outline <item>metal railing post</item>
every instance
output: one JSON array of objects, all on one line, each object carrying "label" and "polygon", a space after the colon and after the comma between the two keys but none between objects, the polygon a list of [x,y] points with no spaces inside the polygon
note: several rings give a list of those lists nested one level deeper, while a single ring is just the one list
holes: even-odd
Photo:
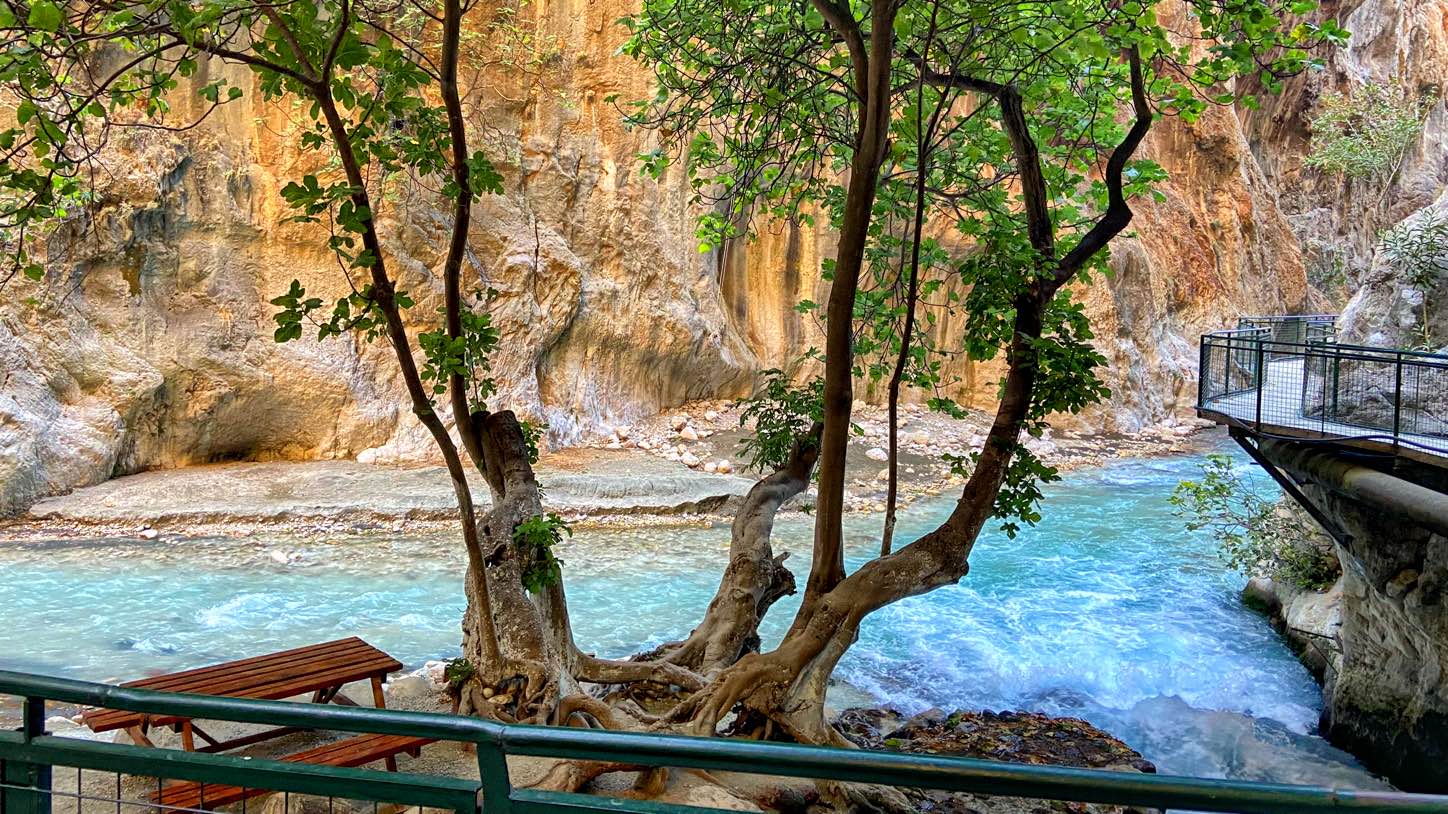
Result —
[{"label": "metal railing post", "polygon": [[1399,351],[1395,356],[1395,376],[1393,430],[1393,441],[1394,453],[1398,454],[1400,450],[1401,416],[1402,406],[1403,374],[1403,354]]},{"label": "metal railing post", "polygon": [[[0,800],[0,814],[49,814],[51,809],[51,791],[52,773],[50,765],[11,760],[0,762]],[[44,735],[45,699],[37,697],[25,697],[22,724],[19,730],[26,743]]]},{"label": "metal railing post", "polygon": [[1265,388],[1264,342],[1260,335],[1257,339],[1256,372],[1256,404],[1255,415],[1257,431],[1260,435],[1262,424],[1262,410],[1263,392]]},{"label": "metal railing post", "polygon": [[1204,335],[1199,342],[1199,367],[1197,407],[1205,407],[1206,380],[1209,374],[1209,337]]},{"label": "metal railing post", "polygon": [[1223,376],[1223,395],[1232,393],[1231,382],[1231,371],[1236,361],[1234,357],[1234,339],[1230,336],[1227,340],[1224,353]]},{"label": "metal railing post", "polygon": [[512,808],[512,792],[505,751],[500,743],[493,739],[476,742],[481,792],[480,810],[485,814],[507,814]]}]

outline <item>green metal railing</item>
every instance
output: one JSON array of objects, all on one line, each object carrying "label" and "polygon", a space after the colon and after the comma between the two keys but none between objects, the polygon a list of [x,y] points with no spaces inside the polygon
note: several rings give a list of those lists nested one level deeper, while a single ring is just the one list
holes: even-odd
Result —
[{"label": "green metal railing", "polygon": [[[529,756],[841,781],[1039,799],[1250,814],[1322,814],[1345,811],[1385,814],[1448,814],[1448,797],[1239,782],[733,740],[518,725],[450,715],[165,693],[0,671],[0,694],[24,698],[24,724],[16,731],[0,732],[0,814],[47,814],[50,810],[57,771],[98,771],[116,774],[115,812],[155,804],[121,797],[122,776],[177,779],[321,797],[433,808],[468,814],[580,814],[603,811],[672,814],[709,809],[574,793],[547,792],[514,787],[509,777],[508,757]],[[44,723],[48,701],[207,720],[430,738],[474,745],[480,780],[409,773],[337,768],[90,741],[45,734]],[[77,813],[86,795],[78,778]]]}]

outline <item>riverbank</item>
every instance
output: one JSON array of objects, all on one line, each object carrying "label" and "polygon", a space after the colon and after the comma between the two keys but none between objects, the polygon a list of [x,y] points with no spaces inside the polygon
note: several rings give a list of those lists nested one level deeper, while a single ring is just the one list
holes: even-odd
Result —
[{"label": "riverbank", "polygon": [[[372,461],[242,462],[143,472],[38,501],[24,514],[0,521],[0,540],[138,536],[147,539],[180,536],[242,535],[281,530],[309,537],[359,533],[443,530],[455,522],[456,512],[451,481],[442,466],[410,467]],[[727,403],[697,403],[631,426],[620,426],[595,444],[546,452],[537,468],[548,508],[579,524],[632,525],[712,521],[728,516],[758,476],[745,467],[738,411]],[[900,459],[901,509],[959,484],[942,456],[964,455],[979,446],[987,423],[983,415],[957,420],[912,405],[902,408]],[[1214,434],[1195,432],[1203,425],[1190,421],[1131,436],[1058,435],[1028,440],[1028,445],[1046,462],[1066,472],[1123,458],[1145,458],[1194,452],[1211,443]],[[886,426],[881,408],[860,406],[856,421],[859,431],[849,448],[846,511],[865,514],[884,511]],[[813,488],[790,505],[789,512],[807,511],[813,503]],[[490,498],[481,483],[472,483],[476,502],[486,507]]]}]

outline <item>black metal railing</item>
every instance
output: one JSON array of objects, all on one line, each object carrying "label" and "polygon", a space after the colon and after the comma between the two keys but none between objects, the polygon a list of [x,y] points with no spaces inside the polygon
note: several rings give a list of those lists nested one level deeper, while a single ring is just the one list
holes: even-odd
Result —
[{"label": "black metal railing", "polygon": [[1238,319],[1237,329],[1261,329],[1269,332],[1268,339],[1277,342],[1308,344],[1313,342],[1330,341],[1335,340],[1337,315],[1318,314],[1307,315],[1243,316]]},{"label": "black metal railing", "polygon": [[[1291,318],[1269,323],[1266,318],[1253,317],[1251,326],[1203,335],[1200,351],[1198,409],[1265,434],[1279,433],[1389,443],[1396,452],[1405,446],[1448,458],[1448,356],[1423,352],[1336,343],[1334,330],[1319,317]],[[1302,341],[1280,340],[1281,335],[1302,336]]]}]

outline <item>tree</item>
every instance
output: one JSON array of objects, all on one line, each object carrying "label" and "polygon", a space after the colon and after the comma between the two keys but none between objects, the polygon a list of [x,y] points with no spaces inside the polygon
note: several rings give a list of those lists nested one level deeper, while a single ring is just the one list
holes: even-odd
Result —
[{"label": "tree", "polygon": [[1395,173],[1407,148],[1416,140],[1424,128],[1427,116],[1437,99],[1436,89],[1430,88],[1423,92],[1414,92],[1397,80],[1387,83],[1369,82],[1351,87],[1344,93],[1329,91],[1322,97],[1319,109],[1309,125],[1312,135],[1311,150],[1304,163],[1308,166],[1346,175],[1351,178],[1379,178],[1386,181]]},{"label": "tree", "polygon": [[[277,340],[342,337],[386,341],[397,360],[413,411],[430,433],[453,481],[468,567],[463,663],[451,671],[464,709],[519,721],[665,727],[713,735],[731,712],[734,730],[845,745],[822,715],[829,674],[874,609],[960,580],[978,532],[992,515],[1011,527],[1038,517],[1039,483],[1055,474],[1022,447],[1021,435],[1042,433],[1052,413],[1079,410],[1103,396],[1089,325],[1071,291],[1105,269],[1105,248],[1131,221],[1130,201],[1162,173],[1133,157],[1158,113],[1194,115],[1207,101],[1232,102],[1222,83],[1247,72],[1275,79],[1308,65],[1306,46],[1341,37],[1340,29],[1282,23],[1302,2],[1194,0],[1174,32],[1154,2],[899,0],[872,3],[645,0],[624,51],[653,67],[661,92],[631,113],[634,123],[664,127],[664,147],[645,161],[656,172],[682,147],[700,196],[725,202],[700,224],[710,245],[747,228],[744,213],[826,219],[838,230],[819,382],[796,386],[780,376],[756,405],[755,459],[772,469],[746,495],[733,526],[730,560],[703,620],[687,637],[634,660],[610,661],[584,654],[572,640],[562,566],[552,549],[568,530],[543,508],[533,469],[532,432],[509,411],[491,409],[490,352],[503,341],[487,318],[487,293],[467,294],[465,258],[474,200],[502,190],[501,175],[469,141],[457,72],[467,4],[461,0],[191,0],[57,4],[54,0],[4,0],[0,81],[16,104],[15,123],[0,134],[0,221],[21,287],[45,285],[47,231],[85,217],[89,174],[113,130],[130,127],[185,128],[170,106],[189,81],[209,112],[252,91],[306,111],[293,135],[316,168],[284,187],[286,202],[336,255],[352,293],[329,304],[296,283],[276,298]],[[970,474],[954,513],[936,530],[847,575],[841,533],[845,450],[861,342],[892,351],[891,378],[932,382],[929,338],[910,317],[919,308],[949,310],[965,320],[973,359],[1006,358],[999,406],[983,449],[956,464]],[[377,225],[395,187],[431,184],[453,214],[445,255],[436,272],[446,292],[439,325],[417,314],[389,270],[388,238]],[[816,536],[803,602],[782,644],[760,653],[759,621],[796,583],[769,541],[778,509],[819,472]],[[251,89],[197,78],[208,59],[251,69]],[[574,786],[608,766],[562,765],[548,782]],[[968,248],[952,253],[924,235],[939,220]],[[469,470],[489,486],[493,507],[480,514],[468,486]]]},{"label": "tree", "polygon": [[[802,741],[841,743],[822,715],[827,678],[857,635],[861,621],[877,608],[960,580],[982,525],[994,514],[1010,527],[1036,519],[1040,482],[1055,474],[1022,447],[1021,435],[1042,433],[1052,413],[1079,410],[1106,394],[1094,371],[1104,360],[1090,347],[1090,326],[1070,290],[1105,270],[1105,248],[1131,221],[1130,197],[1147,191],[1161,169],[1132,158],[1158,113],[1195,116],[1205,104],[1235,102],[1225,83],[1242,74],[1258,75],[1269,90],[1311,63],[1306,47],[1344,38],[1336,25],[1286,25],[1286,14],[1307,12],[1310,3],[1192,2],[1169,29],[1170,10],[1152,3],[837,2],[830,0],[775,4],[728,0],[649,0],[629,22],[634,34],[624,51],[654,68],[659,96],[633,105],[631,119],[662,132],[667,144],[645,158],[655,173],[681,151],[699,198],[716,206],[700,227],[708,245],[747,232],[749,216],[828,218],[838,235],[835,257],[824,269],[830,282],[823,361],[817,514],[812,560],[801,606],[783,642],[774,651],[744,655],[672,712],[669,718],[710,734],[731,711]],[[972,358],[1006,357],[998,407],[984,446],[960,465],[969,475],[956,508],[939,529],[846,575],[840,521],[859,325],[873,229],[892,207],[886,190],[896,173],[915,174],[932,213],[971,246],[952,262]],[[920,292],[906,283],[906,322]]]},{"label": "tree", "polygon": [[[45,283],[47,240],[58,227],[83,220],[91,201],[88,183],[113,133],[130,128],[190,129],[219,107],[254,91],[275,104],[299,102],[304,115],[292,134],[315,168],[281,190],[295,221],[316,226],[318,240],[334,252],[351,293],[328,304],[295,282],[276,298],[276,341],[294,341],[311,329],[319,339],[347,336],[388,343],[396,358],[413,412],[431,435],[452,480],[468,562],[464,650],[473,668],[467,684],[507,688],[516,700],[513,706],[487,705],[494,715],[544,721],[580,680],[611,682],[651,679],[693,688],[699,679],[676,666],[608,662],[585,655],[571,641],[559,565],[550,548],[565,530],[556,516],[544,514],[531,464],[536,456],[536,433],[508,410],[492,411],[489,355],[501,340],[487,316],[487,294],[466,295],[463,280],[472,205],[481,194],[502,194],[502,178],[482,151],[470,148],[458,77],[465,16],[472,6],[462,0],[357,1],[257,3],[224,0],[70,3],[39,0],[0,5],[5,48],[0,58],[0,80],[15,103],[15,121],[0,134],[0,224],[12,262],[4,282],[33,288]],[[406,185],[435,187],[453,216],[445,256],[436,272],[446,291],[439,322],[409,317],[412,298],[397,289],[379,220],[397,188]],[[254,76],[251,87],[198,79],[206,62],[247,66]],[[480,515],[467,483],[470,468],[490,488],[494,505]],[[190,89],[205,103],[198,117],[180,119],[172,105]]]},{"label": "tree", "polygon": [[1435,348],[1430,319],[1430,305],[1434,300],[1433,293],[1444,273],[1448,271],[1448,222],[1436,210],[1427,209],[1384,231],[1380,236],[1382,251],[1388,263],[1417,294],[1419,309],[1419,349],[1432,352]]}]

